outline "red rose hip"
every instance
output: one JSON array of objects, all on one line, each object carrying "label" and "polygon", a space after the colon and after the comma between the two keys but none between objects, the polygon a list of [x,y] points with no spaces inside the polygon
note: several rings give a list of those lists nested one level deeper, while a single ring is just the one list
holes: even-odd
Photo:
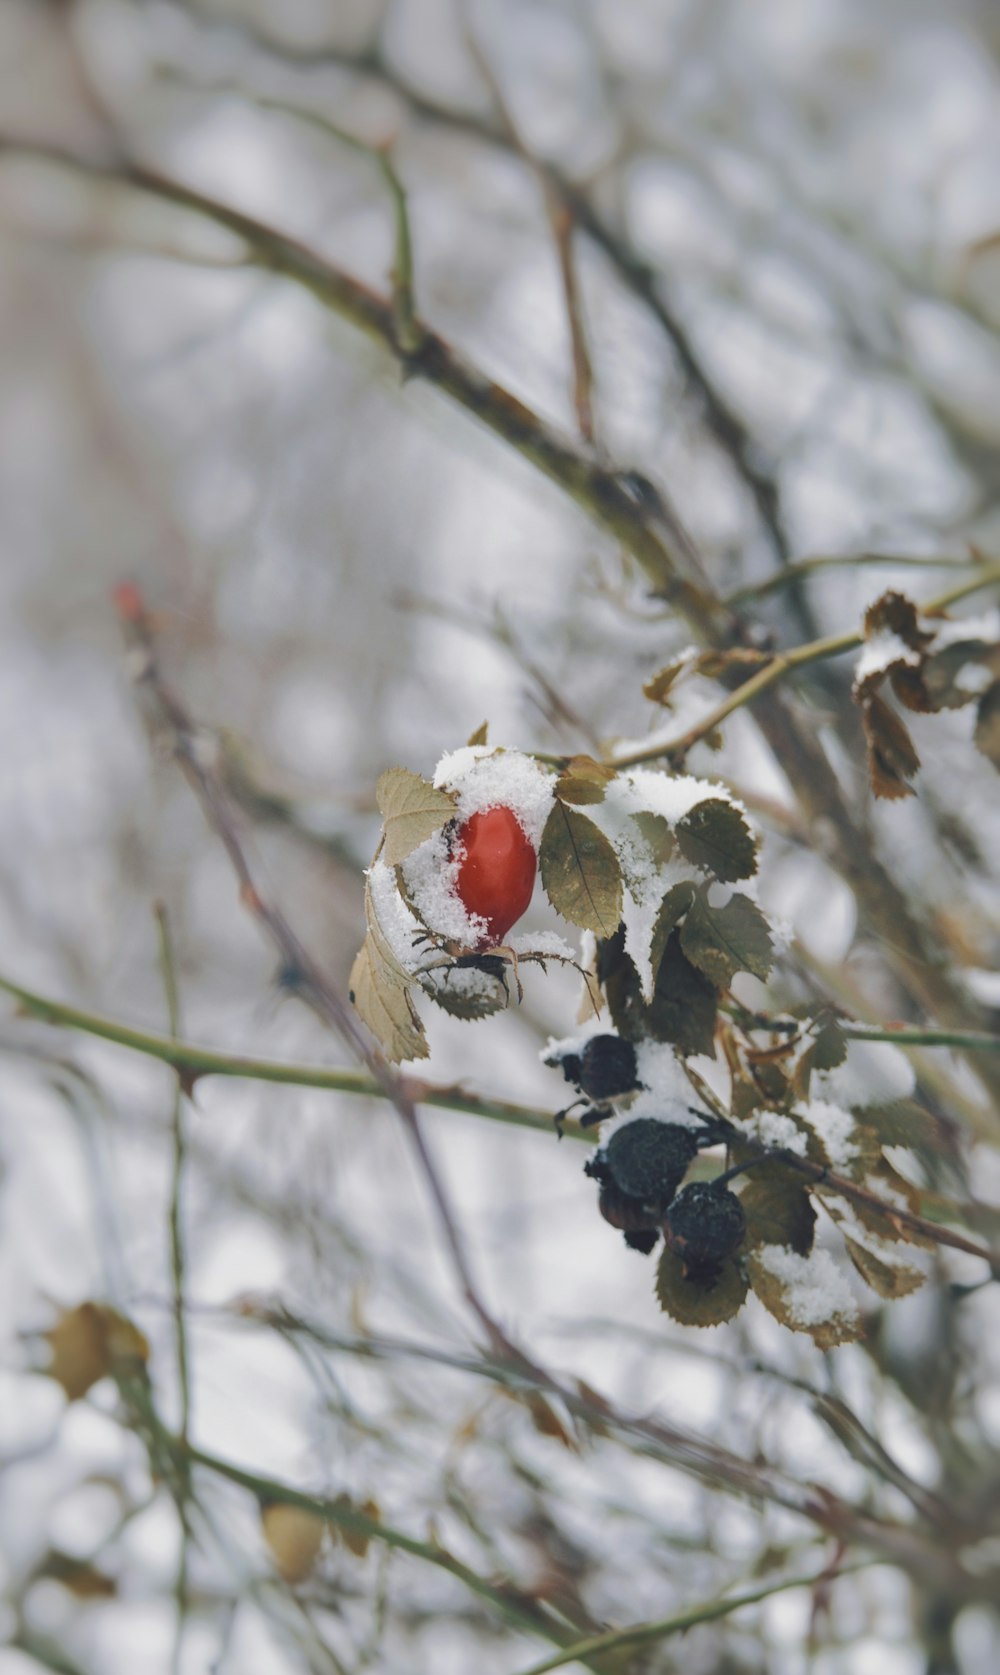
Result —
[{"label": "red rose hip", "polygon": [[458,869],[456,890],[468,913],[483,918],[488,925],[487,935],[481,939],[480,947],[488,947],[502,942],[511,928],[527,909],[532,895],[537,865],[536,852],[512,810],[504,805],[474,814],[458,829],[455,841],[465,852]]}]

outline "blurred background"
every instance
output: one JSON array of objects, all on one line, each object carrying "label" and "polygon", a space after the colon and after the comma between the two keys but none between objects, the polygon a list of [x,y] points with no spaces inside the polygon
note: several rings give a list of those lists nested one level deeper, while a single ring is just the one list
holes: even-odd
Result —
[{"label": "blurred background", "polygon": [[[757,0],[509,0],[463,6],[443,0],[2,1],[0,46],[0,976],[151,1031],[168,1028],[154,902],[170,922],[184,1035],[231,1052],[344,1065],[344,1052],[287,993],[187,784],[137,713],[111,594],[126,579],[143,590],[168,678],[209,734],[267,889],[342,990],[363,931],[363,874],[378,831],[373,784],[392,762],[424,773],[488,719],[491,742],[562,754],[643,739],[662,724],[641,685],[691,637],[610,538],[525,459],[302,288],[264,269],[227,228],[127,184],[138,164],[247,213],[387,295],[395,257],[393,180],[407,196],[418,313],[555,430],[668,493],[721,593],[757,588],[792,562],[854,557],[759,598],[760,620],[784,645],[857,627],[864,605],[890,584],[929,598],[1000,547],[1000,14],[991,0]],[[182,1203],[192,1434],[200,1446],[265,1477],[379,1508],[385,1523],[486,1577],[514,1611],[413,1551],[327,1542],[301,1585],[282,1578],[249,1492],[206,1473],[189,1536],[110,1380],[67,1405],[38,1334],[86,1298],[123,1309],[149,1339],[156,1405],[168,1426],[180,1418],[170,1271],[175,1079],[149,1059],[21,1017],[5,1000],[0,1018],[0,1570],[0,1674],[315,1670],[517,1674],[546,1653],[528,1606],[545,1600],[579,1638],[833,1562],[834,1545],[780,1499],[746,1499],[625,1436],[587,1437],[483,1369],[427,1195],[394,1112],[375,1100],[213,1077],[187,1107]],[[751,1305],[731,1327],[688,1332],[657,1313],[649,1268],[597,1219],[577,1145],[437,1110],[425,1122],[492,1308],[536,1357],[624,1404],[903,1525],[917,1515],[906,1487],[995,1498],[1000,1462],[997,1302],[974,1260],[946,1252],[923,1293],[872,1311],[866,1344],[823,1354]],[[1000,1665],[996,1612],[881,1563],[819,1589],[798,1588],[595,1668],[714,1675],[986,1675]],[[972,748],[969,711],[913,720],[924,767],[917,800],[870,809],[860,764],[827,722],[849,712],[849,667],[834,663],[804,693],[879,853],[922,908],[981,1006],[1000,1007],[996,773]],[[891,1019],[899,1000],[845,885],[808,840],[781,769],[743,711],[690,764],[737,787],[763,831],[762,897],[819,985],[859,1014]],[[524,1005],[478,1026],[429,1017],[432,1080],[554,1111],[565,1093],[538,1051],[573,1025],[577,980],[530,972]],[[922,1088],[966,1134],[955,1169],[994,1234],[1000,1174],[979,1083],[942,1053],[924,1056]],[[576,374],[556,201],[575,203],[576,316],[593,375]],[[843,1402],[898,1467],[830,1427],[816,1392]],[[989,599],[975,621],[998,636]]]}]

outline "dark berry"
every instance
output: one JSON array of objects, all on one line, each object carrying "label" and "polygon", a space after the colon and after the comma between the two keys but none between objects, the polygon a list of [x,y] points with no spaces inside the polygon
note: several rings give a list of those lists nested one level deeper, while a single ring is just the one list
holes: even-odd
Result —
[{"label": "dark berry", "polygon": [[609,1224],[627,1234],[658,1234],[658,1221],[656,1215],[642,1201],[623,1192],[612,1181],[601,1185],[598,1205],[600,1213]]},{"label": "dark berry", "polygon": [[573,1079],[587,1097],[598,1103],[635,1090],[638,1085],[636,1075],[637,1064],[635,1047],[631,1042],[613,1034],[604,1034],[593,1037],[587,1041],[579,1058],[577,1072]]},{"label": "dark berry", "polygon": [[672,1199],[697,1151],[697,1136],[692,1129],[650,1118],[636,1118],[616,1131],[598,1155],[613,1182],[624,1192],[635,1197],[661,1214]]},{"label": "dark berry", "polygon": [[686,1276],[696,1280],[707,1280],[715,1277],[725,1261],[742,1241],[746,1227],[745,1213],[738,1197],[726,1187],[710,1182],[693,1182],[678,1193],[666,1213],[664,1231],[668,1246],[683,1260]]},{"label": "dark berry", "polygon": [[567,1054],[560,1060],[552,1060],[552,1064],[561,1063],[565,1080],[575,1086],[579,1086],[581,1073],[581,1059],[579,1054]]},{"label": "dark berry", "polygon": [[658,1230],[630,1230],[623,1233],[624,1240],[627,1246],[644,1254],[650,1254],[658,1241],[659,1235]]}]

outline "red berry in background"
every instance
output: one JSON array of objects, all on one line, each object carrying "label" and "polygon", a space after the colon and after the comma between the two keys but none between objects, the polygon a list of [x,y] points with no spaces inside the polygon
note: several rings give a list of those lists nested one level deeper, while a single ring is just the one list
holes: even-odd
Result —
[{"label": "red berry in background", "polygon": [[537,864],[536,852],[512,810],[503,805],[473,815],[456,831],[455,844],[465,849],[456,880],[457,893],[468,913],[482,917],[487,922],[488,932],[479,945],[485,947],[501,943],[529,905],[534,886]]}]

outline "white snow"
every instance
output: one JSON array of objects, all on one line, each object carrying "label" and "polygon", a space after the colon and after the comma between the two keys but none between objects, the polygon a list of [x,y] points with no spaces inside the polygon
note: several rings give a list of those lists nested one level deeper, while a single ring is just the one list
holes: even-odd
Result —
[{"label": "white snow", "polygon": [[851,1141],[856,1132],[856,1125],[852,1113],[837,1105],[823,1100],[813,1100],[799,1110],[820,1139],[832,1168],[841,1170],[849,1167],[852,1161],[860,1155],[859,1147]]},{"label": "white snow", "polygon": [[850,1324],[857,1320],[859,1309],[848,1279],[828,1250],[816,1248],[806,1258],[788,1246],[763,1245],[758,1252],[760,1263],[781,1283],[789,1316],[795,1324],[806,1329],[839,1319]]},{"label": "white snow", "polygon": [[800,1156],[806,1156],[808,1141],[806,1135],[787,1114],[763,1110],[755,1114],[752,1120],[745,1125],[746,1131],[766,1147],[781,1148]]},{"label": "white snow", "polygon": [[555,777],[532,758],[518,751],[482,746],[465,746],[442,757],[435,770],[434,785],[458,793],[457,814],[462,821],[496,806],[506,806],[512,810],[529,840],[537,851],[545,823],[552,806]]},{"label": "white snow", "polygon": [[462,844],[452,843],[450,850],[446,828],[442,828],[415,849],[402,863],[402,870],[408,892],[428,929],[464,948],[475,949],[488,934],[486,919],[467,911],[457,891],[457,878],[465,852]]},{"label": "white snow", "polygon": [[371,900],[381,930],[397,960],[408,971],[414,971],[423,957],[420,948],[413,942],[423,928],[404,902],[398,890],[394,870],[377,859],[367,872]]},{"label": "white snow", "polygon": [[506,945],[516,954],[522,956],[535,955],[572,961],[578,964],[578,955],[566,941],[557,933],[548,931],[519,933],[506,939]]},{"label": "white snow", "polygon": [[911,1096],[915,1086],[915,1076],[910,1062],[900,1049],[888,1043],[851,1039],[847,1045],[847,1053],[844,1062],[828,1071],[814,1073],[812,1087],[817,1097],[845,1108],[859,1108],[888,1104]]}]

